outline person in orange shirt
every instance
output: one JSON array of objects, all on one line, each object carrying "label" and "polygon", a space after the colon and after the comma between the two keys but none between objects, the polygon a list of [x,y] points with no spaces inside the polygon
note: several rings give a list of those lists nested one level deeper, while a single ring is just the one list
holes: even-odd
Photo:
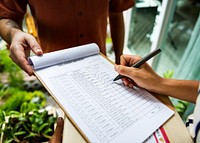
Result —
[{"label": "person in orange shirt", "polygon": [[[31,51],[37,55],[41,55],[44,53],[63,49],[81,45],[91,43],[95,43],[99,46],[102,53],[106,55],[106,49],[105,44],[106,36],[107,18],[109,15],[111,27],[111,35],[116,56],[117,63],[119,63],[119,57],[122,53],[123,47],[124,29],[123,16],[122,12],[127,9],[134,5],[134,0],[103,0],[99,1],[89,0],[68,0],[54,1],[56,0],[49,1],[45,0],[41,1],[28,0],[30,1],[20,0],[1,0],[0,5],[0,34],[3,39],[8,43],[10,47],[10,56],[14,62],[30,75],[33,75],[33,71],[28,62],[27,59]],[[22,31],[22,24],[25,13],[26,13],[27,5],[29,5],[36,27],[38,35],[38,41],[31,35]]]}]

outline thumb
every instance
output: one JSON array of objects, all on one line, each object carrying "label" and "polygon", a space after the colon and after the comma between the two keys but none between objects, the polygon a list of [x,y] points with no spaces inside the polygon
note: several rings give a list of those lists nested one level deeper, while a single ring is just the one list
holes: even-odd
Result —
[{"label": "thumb", "polygon": [[28,44],[33,52],[37,55],[42,55],[43,53],[43,52],[40,46],[36,40],[32,35],[27,36],[25,37]]},{"label": "thumb", "polygon": [[133,72],[134,68],[132,67],[128,67],[121,65],[115,65],[115,70],[121,75],[131,78],[133,76]]},{"label": "thumb", "polygon": [[62,139],[62,134],[64,125],[64,121],[63,118],[59,117],[57,120],[57,125],[53,135],[51,138],[50,143],[60,143]]}]

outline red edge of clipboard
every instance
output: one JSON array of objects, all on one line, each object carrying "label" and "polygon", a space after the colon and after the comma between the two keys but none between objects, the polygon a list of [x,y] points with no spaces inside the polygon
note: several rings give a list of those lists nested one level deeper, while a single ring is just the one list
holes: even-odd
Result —
[{"label": "red edge of clipboard", "polygon": [[[161,126],[159,129],[162,134],[163,137],[165,141],[165,143],[170,143],[170,142],[165,131],[163,127]],[[158,139],[155,132],[153,134],[155,138],[157,143],[159,143]]]}]

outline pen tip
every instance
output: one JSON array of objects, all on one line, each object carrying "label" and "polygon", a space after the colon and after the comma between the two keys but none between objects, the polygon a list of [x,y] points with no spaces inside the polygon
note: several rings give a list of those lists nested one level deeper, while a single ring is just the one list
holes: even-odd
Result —
[{"label": "pen tip", "polygon": [[118,77],[114,77],[116,78],[112,81],[116,81],[124,77],[121,75],[116,76]]}]

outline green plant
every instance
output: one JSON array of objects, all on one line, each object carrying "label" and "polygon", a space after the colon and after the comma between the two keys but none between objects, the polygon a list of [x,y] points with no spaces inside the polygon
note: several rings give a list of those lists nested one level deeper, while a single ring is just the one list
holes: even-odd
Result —
[{"label": "green plant", "polygon": [[185,112],[189,104],[190,103],[182,100],[178,100],[176,104],[174,104],[174,106],[181,117],[183,117],[183,115]]},{"label": "green plant", "polygon": [[167,70],[164,74],[163,72],[163,77],[166,78],[172,78],[172,77],[174,73],[174,71],[172,70]]},{"label": "green plant", "polygon": [[23,76],[22,71],[9,57],[9,51],[6,49],[1,49],[0,52],[0,72],[8,73],[8,79],[10,86],[17,87],[18,87],[22,88]]},{"label": "green plant", "polygon": [[[4,73],[8,78],[7,83],[0,82],[0,129],[1,137],[3,137],[4,143],[14,143],[23,141],[33,143],[50,140],[49,139],[53,132],[53,127],[55,122],[56,116],[55,118],[53,114],[49,115],[47,111],[44,110],[46,103],[46,96],[43,92],[35,90],[31,92],[26,91],[23,86],[24,81],[23,78],[22,70],[9,58],[8,54],[8,50],[4,49],[0,51],[0,73]],[[1,82],[1,75],[0,80]]]},{"label": "green plant", "polygon": [[40,108],[44,108],[46,104],[46,97],[44,93],[40,91],[27,92],[27,91],[18,88],[12,87],[5,87],[1,89],[0,90],[0,99],[3,104],[0,104],[0,109],[1,109],[6,112],[13,111],[11,110],[20,111],[20,107],[23,102],[37,103],[34,105],[37,105],[39,109]]},{"label": "green plant", "polygon": [[4,143],[9,143],[22,142],[35,143],[49,140],[53,133],[53,129],[56,118],[53,114],[49,115],[47,111],[45,110],[41,111],[35,104],[37,103],[29,103],[25,102],[21,105],[20,112],[16,111],[11,111],[7,113],[1,110],[0,111],[0,131],[2,136],[3,134],[3,139]]}]

